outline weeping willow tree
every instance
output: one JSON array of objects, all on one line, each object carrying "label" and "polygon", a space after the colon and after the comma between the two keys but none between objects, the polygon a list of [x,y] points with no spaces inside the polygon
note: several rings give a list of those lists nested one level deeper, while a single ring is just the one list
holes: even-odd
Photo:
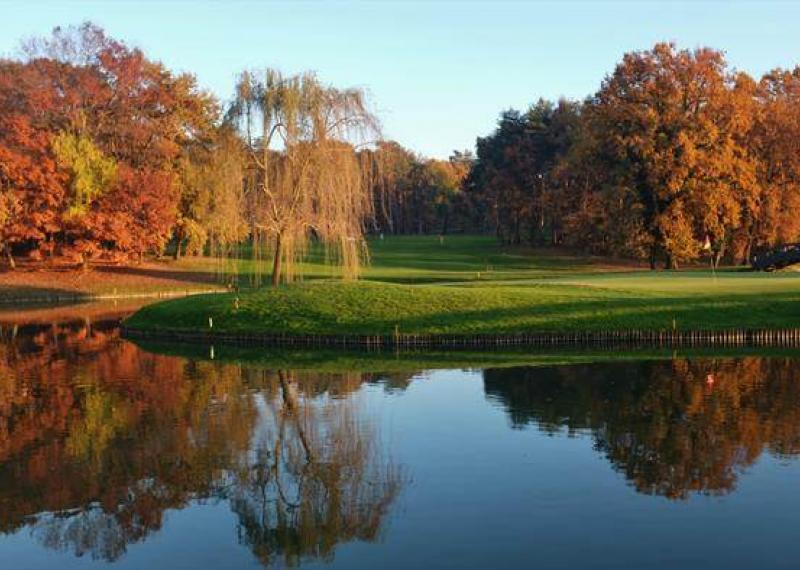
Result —
[{"label": "weeping willow tree", "polygon": [[253,243],[254,255],[258,261],[266,250],[272,259],[272,284],[294,280],[299,262],[305,258],[313,241],[318,241],[324,248],[327,260],[340,268],[343,278],[350,279],[357,277],[368,254],[364,237],[364,221],[372,211],[371,197],[356,154],[356,148],[376,138],[379,131],[377,120],[367,109],[364,91],[357,89],[338,89],[322,84],[312,72],[286,77],[274,69],[260,73],[242,72],[237,83],[235,100],[229,114],[244,138],[251,158],[251,174],[246,181],[247,210]]}]

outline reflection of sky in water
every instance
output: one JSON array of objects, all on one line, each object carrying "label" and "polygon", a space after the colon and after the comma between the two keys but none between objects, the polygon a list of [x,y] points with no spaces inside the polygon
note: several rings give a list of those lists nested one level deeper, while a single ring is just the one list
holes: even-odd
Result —
[{"label": "reflection of sky in water", "polygon": [[[122,466],[108,471],[132,489],[147,484],[186,485],[188,500],[168,504],[159,525],[126,545],[114,568],[256,568],[258,548],[287,549],[298,536],[260,531],[245,537],[241,502],[274,508],[276,487],[244,485],[243,481],[275,481],[269,461],[280,450],[283,490],[297,507],[330,499],[329,492],[340,490],[354,521],[371,512],[378,531],[331,529],[328,554],[305,550],[302,567],[382,568],[597,567],[790,567],[800,552],[795,530],[800,466],[794,459],[800,444],[800,363],[787,359],[731,358],[525,368],[382,374],[285,372],[287,393],[276,372],[254,365],[199,362],[142,352],[98,327],[108,342],[83,352],[79,336],[54,348],[46,335],[20,343],[29,351],[36,344],[39,364],[3,343],[0,398],[17,398],[16,407],[0,404],[0,414],[17,414],[15,423],[4,422],[8,438],[0,460],[1,506],[14,507],[23,487],[32,505],[47,505],[49,499],[32,495],[58,488],[59,477],[91,478],[96,461]],[[97,394],[98,419],[120,424],[100,448],[75,439],[71,449],[91,450],[77,469],[56,443],[64,437],[56,431],[34,433],[29,447],[14,447],[14,429],[48,411],[37,407],[57,390],[62,398],[74,398],[69,414],[87,415],[84,393]],[[104,557],[75,556],[76,547],[46,548],[46,522],[58,514],[24,513],[39,516],[0,536],[0,560],[10,568],[86,568],[106,566]],[[48,450],[50,463],[37,476],[50,485],[27,488],[21,479],[36,448]],[[93,504],[70,505],[109,522],[97,524],[112,530],[114,514],[100,488]],[[385,495],[373,491],[389,480],[399,485],[380,508],[369,509]],[[142,453],[137,479],[126,482],[124,466]],[[181,479],[182,461],[191,461],[197,469]],[[316,465],[309,467],[303,439],[307,438]],[[67,491],[80,498],[80,481],[74,483]],[[186,451],[186,446],[208,453],[207,457]],[[45,394],[28,400],[24,390]],[[175,415],[172,401],[187,408]],[[256,490],[268,489],[263,504]],[[154,388],[165,381],[163,398]],[[286,394],[295,397],[293,412]],[[274,528],[274,516],[263,528]],[[705,382],[713,372],[716,384]]]}]

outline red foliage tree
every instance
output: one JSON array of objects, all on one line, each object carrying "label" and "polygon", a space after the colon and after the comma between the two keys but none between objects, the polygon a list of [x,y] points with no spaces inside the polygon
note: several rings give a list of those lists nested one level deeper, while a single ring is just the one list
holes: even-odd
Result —
[{"label": "red foliage tree", "polygon": [[7,255],[13,266],[12,248],[15,244],[36,243],[42,244],[60,228],[59,207],[65,198],[65,177],[59,172],[50,147],[51,133],[46,122],[46,115],[53,105],[53,99],[41,90],[41,75],[37,66],[28,66],[13,62],[0,62],[0,162],[0,187],[5,215],[0,216],[0,239]]},{"label": "red foliage tree", "polygon": [[[147,59],[142,52],[107,37],[102,30],[88,23],[78,28],[56,29],[51,38],[27,42],[25,61],[0,61],[0,238],[10,258],[12,249],[28,251],[58,250],[63,253],[78,253],[84,258],[104,251],[139,255],[162,248],[174,224],[179,196],[174,181],[179,157],[189,146],[200,143],[216,121],[218,110],[214,98],[199,90],[192,75],[174,75],[161,64]],[[75,216],[77,166],[68,167],[57,159],[53,143],[63,132],[88,142],[88,146],[117,164],[117,178],[82,198],[80,219]]]}]

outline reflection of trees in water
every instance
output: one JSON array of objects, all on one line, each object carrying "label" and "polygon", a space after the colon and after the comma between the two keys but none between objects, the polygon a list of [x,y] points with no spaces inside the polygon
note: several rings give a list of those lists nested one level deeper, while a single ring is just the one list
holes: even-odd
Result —
[{"label": "reflection of trees in water", "polygon": [[800,453],[800,362],[789,359],[769,359],[749,357],[723,360],[678,360],[542,368],[492,369],[484,372],[486,395],[503,403],[515,428],[533,423],[546,432],[590,430],[598,449],[640,492],[684,499],[692,492],[724,495],[735,487],[738,471],[750,465],[766,450],[783,457]]},{"label": "reflection of trees in water", "polygon": [[351,399],[325,398],[323,402],[315,402],[297,389],[307,385],[290,373],[278,372],[280,396],[264,400],[265,413],[262,417],[265,425],[252,449],[253,458],[240,473],[231,505],[239,517],[242,537],[261,561],[267,565],[281,555],[286,563],[292,565],[307,557],[330,558],[337,543],[354,539],[373,540],[378,536],[382,519],[400,489],[402,478],[398,469],[382,458],[370,428],[361,422]]},{"label": "reflection of trees in water", "polygon": [[118,559],[130,545],[162,527],[165,510],[184,507],[192,500],[208,498],[227,499],[240,519],[240,537],[264,563],[285,559],[289,563],[311,556],[331,557],[336,544],[353,539],[372,540],[378,535],[382,518],[401,487],[402,475],[380,452],[377,436],[363,419],[352,395],[365,379],[358,375],[274,373],[260,369],[152,355],[118,339],[117,328],[87,325],[31,328],[0,344],[0,532],[11,532],[26,526],[46,546],[106,560]]}]

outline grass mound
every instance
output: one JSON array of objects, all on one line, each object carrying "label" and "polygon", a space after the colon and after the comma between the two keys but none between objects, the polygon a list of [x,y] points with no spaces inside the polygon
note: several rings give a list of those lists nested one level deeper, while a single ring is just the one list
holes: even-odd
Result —
[{"label": "grass mound", "polygon": [[209,329],[209,317],[213,322],[213,332],[240,333],[281,333],[297,335],[391,335],[396,327],[404,334],[504,334],[522,332],[554,332],[638,329],[667,330],[674,326],[680,330],[711,330],[745,328],[786,328],[800,326],[800,289],[760,287],[732,277],[729,284],[710,289],[707,285],[671,287],[670,279],[655,280],[644,286],[638,277],[631,282],[616,278],[576,283],[549,281],[465,286],[445,285],[404,285],[370,282],[315,282],[242,293],[236,309],[233,294],[202,295],[168,301],[145,307],[125,322],[128,327],[140,330],[200,331]]}]

